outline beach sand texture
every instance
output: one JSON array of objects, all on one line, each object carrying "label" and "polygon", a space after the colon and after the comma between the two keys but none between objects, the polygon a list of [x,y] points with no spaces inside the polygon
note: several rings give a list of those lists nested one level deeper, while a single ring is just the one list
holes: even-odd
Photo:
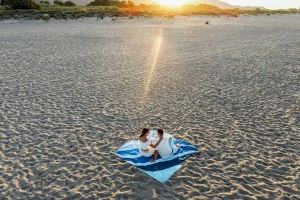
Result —
[{"label": "beach sand texture", "polygon": [[[291,199],[300,199],[300,146],[299,122],[300,44],[300,15],[282,15],[232,18],[220,17],[178,17],[172,20],[159,18],[147,19],[124,19],[110,20],[82,19],[75,21],[0,21],[0,199],[48,199],[52,198],[79,199],[98,199],[102,198],[127,199]],[[179,171],[165,184],[159,183],[118,158],[113,153],[117,148],[128,140],[137,138],[139,130],[145,126],[163,128],[169,132],[196,145],[201,151],[187,160]],[[207,19],[211,25],[204,25]]]}]

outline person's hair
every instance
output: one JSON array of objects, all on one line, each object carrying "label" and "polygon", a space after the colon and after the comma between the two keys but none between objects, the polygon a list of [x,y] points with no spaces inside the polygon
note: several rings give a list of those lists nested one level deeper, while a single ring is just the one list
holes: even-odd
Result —
[{"label": "person's hair", "polygon": [[159,135],[163,135],[164,131],[162,129],[158,129],[157,131]]},{"label": "person's hair", "polygon": [[144,128],[142,131],[141,135],[138,137],[140,138],[146,135],[149,131],[149,129],[148,128]]}]

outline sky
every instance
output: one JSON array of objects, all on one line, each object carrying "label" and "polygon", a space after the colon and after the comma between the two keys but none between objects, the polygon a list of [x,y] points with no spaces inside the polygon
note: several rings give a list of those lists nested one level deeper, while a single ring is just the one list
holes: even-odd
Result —
[{"label": "sky", "polygon": [[300,0],[223,0],[223,1],[233,5],[250,6],[260,6],[271,9],[286,8],[299,8],[300,6]]}]

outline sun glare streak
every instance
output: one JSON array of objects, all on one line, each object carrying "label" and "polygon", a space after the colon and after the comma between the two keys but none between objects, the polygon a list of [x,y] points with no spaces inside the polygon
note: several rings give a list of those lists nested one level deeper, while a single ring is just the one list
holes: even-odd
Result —
[{"label": "sun glare streak", "polygon": [[189,0],[155,0],[155,3],[166,6],[173,7],[179,7],[191,1]]},{"label": "sun glare streak", "polygon": [[149,73],[148,71],[148,76],[146,80],[145,88],[143,98],[143,102],[147,99],[150,88],[152,81],[153,74],[157,65],[157,63],[159,56],[162,42],[163,38],[163,30],[161,29],[159,29],[158,33],[155,39],[152,51],[152,58],[150,64],[151,62]]}]

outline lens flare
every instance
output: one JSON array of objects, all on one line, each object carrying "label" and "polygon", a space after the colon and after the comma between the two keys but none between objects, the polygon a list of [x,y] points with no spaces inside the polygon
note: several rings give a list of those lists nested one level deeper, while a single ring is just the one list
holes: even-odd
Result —
[{"label": "lens flare", "polygon": [[188,0],[155,0],[155,3],[166,6],[173,7],[179,7],[192,1]]},{"label": "lens flare", "polygon": [[147,77],[144,92],[143,98],[143,102],[147,99],[151,84],[153,75],[156,67],[159,56],[160,51],[163,38],[163,29],[160,28],[158,31],[158,33],[154,41],[152,52],[152,57],[149,72],[148,70]]}]

